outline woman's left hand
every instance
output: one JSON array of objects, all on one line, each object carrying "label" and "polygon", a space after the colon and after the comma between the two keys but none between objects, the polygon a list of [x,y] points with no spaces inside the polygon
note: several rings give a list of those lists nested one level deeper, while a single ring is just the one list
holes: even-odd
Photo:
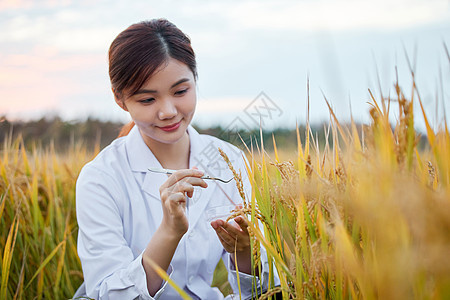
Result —
[{"label": "woman's left hand", "polygon": [[239,271],[248,274],[258,274],[257,269],[253,269],[251,262],[251,249],[250,238],[248,228],[248,220],[243,216],[236,216],[233,221],[227,222],[219,219],[211,222],[211,224],[224,248],[227,252],[232,253],[231,258],[233,264],[237,264]]},{"label": "woman's left hand", "polygon": [[248,229],[248,224],[247,219],[241,216],[234,217],[234,221],[228,222],[219,219],[211,222],[211,226],[215,229],[217,235],[225,250],[230,253],[234,253],[236,251],[237,256],[244,255],[250,255],[251,250],[250,245],[250,239]]}]

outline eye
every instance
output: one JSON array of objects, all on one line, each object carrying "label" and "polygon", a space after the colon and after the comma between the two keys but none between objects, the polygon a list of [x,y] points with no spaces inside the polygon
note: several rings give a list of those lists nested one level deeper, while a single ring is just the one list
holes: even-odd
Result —
[{"label": "eye", "polygon": [[175,95],[180,96],[184,94],[188,91],[188,88],[185,89],[181,90],[180,90],[176,92],[175,91]]},{"label": "eye", "polygon": [[150,98],[146,99],[139,100],[137,101],[143,104],[147,104],[152,102],[156,99],[154,98]]}]

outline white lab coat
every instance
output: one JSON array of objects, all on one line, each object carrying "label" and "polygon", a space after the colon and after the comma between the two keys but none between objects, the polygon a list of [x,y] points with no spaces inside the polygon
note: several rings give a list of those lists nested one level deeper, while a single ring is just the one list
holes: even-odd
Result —
[{"label": "white lab coat", "polygon": [[[84,295],[97,299],[180,299],[178,293],[165,281],[154,297],[150,296],[147,289],[146,278],[142,263],[142,254],[151,238],[161,222],[163,216],[159,191],[159,187],[167,180],[167,175],[149,172],[148,167],[162,167],[144,142],[136,125],[127,136],[115,140],[82,169],[77,182],[76,193],[77,220],[79,225],[78,252],[82,265],[85,282],[75,296]],[[193,198],[189,199],[187,213],[190,228],[180,241],[167,272],[175,283],[195,299],[224,299],[218,288],[211,288],[213,273],[218,262],[222,258],[229,271],[228,278],[234,291],[238,292],[236,273],[230,261],[230,256],[223,248],[215,232],[206,219],[205,212],[208,208],[219,205],[234,203],[242,203],[234,181],[227,184],[209,180],[207,189],[196,187]],[[227,179],[233,176],[216,150],[220,146],[228,155],[236,170],[241,170],[247,197],[251,196],[251,189],[241,151],[228,143],[207,135],[200,135],[189,125],[190,150],[189,167],[196,166],[210,175]],[[251,295],[252,282],[255,278],[258,285],[267,286],[268,276],[268,262],[264,249],[262,249],[262,275],[260,279],[240,272],[240,282],[243,299]]]}]

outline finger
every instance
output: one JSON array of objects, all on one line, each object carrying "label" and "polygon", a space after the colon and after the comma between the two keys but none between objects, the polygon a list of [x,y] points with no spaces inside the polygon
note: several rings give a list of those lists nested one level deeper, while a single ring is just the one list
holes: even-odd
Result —
[{"label": "finger", "polygon": [[233,252],[235,247],[234,248],[235,242],[234,240],[232,244],[225,240],[222,236],[217,233],[217,238],[218,236],[219,240],[224,248],[227,252]]},{"label": "finger", "polygon": [[220,226],[231,236],[236,236],[244,234],[244,232],[240,229],[239,224],[233,225],[233,222],[223,222],[223,225]]},{"label": "finger", "polygon": [[187,183],[183,182],[181,182],[176,185],[169,188],[165,188],[161,187],[160,190],[160,194],[161,200],[163,203],[169,199],[173,195],[179,193],[185,197],[187,193],[192,195],[192,194],[194,190],[193,186]]},{"label": "finger", "polygon": [[228,223],[220,219],[219,219],[211,222],[211,225],[214,229],[221,237],[227,241],[230,241],[235,240],[236,236],[237,235],[234,235],[230,234],[230,232],[226,230],[225,226]]},{"label": "finger", "polygon": [[221,220],[216,220],[211,222],[212,227],[214,228],[218,236],[225,241],[230,245],[234,245],[235,240],[237,239],[237,235],[229,234],[231,233],[227,230],[226,230],[225,226],[227,223]]},{"label": "finger", "polygon": [[184,193],[188,193],[192,194],[194,190],[194,188],[190,183],[184,181],[178,182],[175,185],[168,189],[172,192],[170,193],[177,193],[179,192]]},{"label": "finger", "polygon": [[237,236],[233,237],[232,237],[228,234],[225,232],[221,232],[219,229],[216,233],[224,248],[227,252],[232,253],[236,251],[237,252],[249,251],[250,247],[249,237],[244,237],[242,238]]},{"label": "finger", "polygon": [[[216,233],[220,240],[221,240],[222,244],[227,252],[231,252],[238,251],[236,252],[248,251],[250,248],[250,237],[248,234],[236,227],[231,224],[227,223],[222,220],[216,220],[211,222],[211,226],[216,230]],[[233,228],[236,234],[233,233]]]},{"label": "finger", "polygon": [[187,177],[195,177],[199,178],[203,176],[205,174],[202,171],[193,169],[183,169],[175,172],[171,175],[169,176],[167,181],[165,183],[167,187],[173,185],[177,182]]},{"label": "finger", "polygon": [[182,181],[178,182],[174,185],[173,186],[168,188],[170,190],[174,192],[181,192],[186,193],[189,198],[192,198],[194,191],[195,191],[194,186],[198,186],[201,185],[201,181],[199,184],[198,180],[203,181],[202,179],[194,178],[191,179],[185,179]]},{"label": "finger", "polygon": [[164,204],[167,208],[168,206],[169,213],[173,215],[179,213],[179,211],[180,207],[183,211],[183,213],[186,206],[186,197],[183,193],[179,192],[178,193],[174,193],[170,195],[167,199]]},{"label": "finger", "polygon": [[186,178],[181,181],[177,182],[173,185],[169,187],[164,186],[164,185],[160,187],[160,193],[162,202],[163,201],[168,198],[171,194],[180,192],[185,194],[186,195],[190,198],[192,198],[195,190],[193,186],[200,186],[207,187],[206,183],[201,179],[197,178],[192,178],[187,179]]},{"label": "finger", "polygon": [[207,184],[203,179],[196,177],[184,177],[178,181],[177,181],[172,184],[168,184],[169,180],[165,182],[165,184],[161,187],[164,188],[171,188],[175,187],[179,184],[185,182],[190,184],[194,186],[198,186],[200,187],[207,188],[208,185]]},{"label": "finger", "polygon": [[170,203],[184,203],[186,202],[186,198],[185,194],[181,192],[176,192],[178,193],[172,193],[168,198],[166,201],[168,201]]},{"label": "finger", "polygon": [[226,233],[221,226],[219,226],[214,223],[216,221],[212,221],[214,222],[211,222],[212,227],[215,229],[217,237],[218,237],[223,246],[227,252],[231,252],[234,251],[234,247],[236,240],[231,238],[228,233]]},{"label": "finger", "polygon": [[249,225],[247,219],[241,216],[236,216],[238,217],[234,218],[234,221],[237,223],[244,233],[248,235],[249,234],[248,227]]},{"label": "finger", "polygon": [[193,185],[194,186],[199,186],[205,188],[208,186],[206,182],[203,179],[195,177],[187,177],[182,180],[186,182],[187,182]]}]

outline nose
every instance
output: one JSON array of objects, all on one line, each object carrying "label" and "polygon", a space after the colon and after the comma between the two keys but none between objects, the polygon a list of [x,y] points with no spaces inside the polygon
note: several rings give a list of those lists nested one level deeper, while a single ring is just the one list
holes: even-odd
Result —
[{"label": "nose", "polygon": [[177,109],[175,105],[171,99],[166,99],[162,101],[161,100],[161,104],[159,108],[158,115],[159,119],[163,120],[166,119],[170,119],[176,116],[177,114]]}]

